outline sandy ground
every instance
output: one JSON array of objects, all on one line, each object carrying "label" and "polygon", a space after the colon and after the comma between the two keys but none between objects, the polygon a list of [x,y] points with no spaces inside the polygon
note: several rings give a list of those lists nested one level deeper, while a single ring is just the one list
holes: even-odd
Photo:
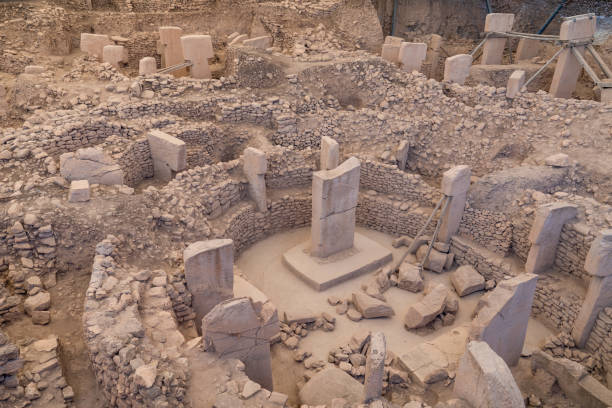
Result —
[{"label": "sandy ground", "polygon": [[[275,235],[259,242],[248,249],[240,256],[236,263],[246,278],[272,300],[280,311],[300,311],[308,309],[317,313],[326,312],[337,318],[336,328],[333,332],[313,331],[300,341],[300,349],[312,352],[317,359],[327,360],[327,355],[330,350],[348,341],[353,333],[364,330],[383,331],[386,336],[388,348],[398,355],[404,354],[406,350],[424,341],[433,339],[451,330],[458,325],[469,323],[479,298],[485,292],[478,292],[460,299],[459,312],[454,324],[426,334],[419,334],[405,329],[402,321],[409,305],[422,299],[423,293],[413,293],[393,287],[385,293],[386,300],[396,313],[392,318],[372,319],[365,319],[359,322],[350,321],[347,317],[336,314],[334,308],[327,303],[327,298],[332,294],[346,299],[354,292],[359,290],[362,283],[368,280],[371,274],[356,278],[322,292],[317,292],[308,286],[289,270],[282,262],[282,253],[309,238],[310,228],[302,228]],[[275,390],[291,394],[295,393],[295,382],[287,379],[296,379],[304,371],[297,367],[291,367],[289,356],[275,346],[273,350],[273,370],[284,370],[275,374]],[[530,319],[525,347],[536,347],[553,332],[535,319]],[[404,251],[406,247],[396,249],[391,246],[392,237],[383,233],[358,227],[358,232],[376,241],[392,251],[394,258]],[[448,273],[438,274],[426,271],[425,276],[426,281],[440,282],[452,289]]]}]

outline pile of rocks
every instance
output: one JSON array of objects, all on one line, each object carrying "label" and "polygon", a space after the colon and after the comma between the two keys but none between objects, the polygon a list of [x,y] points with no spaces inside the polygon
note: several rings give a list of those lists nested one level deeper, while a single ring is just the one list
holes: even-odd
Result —
[{"label": "pile of rocks", "polygon": [[[328,355],[328,362],[333,364],[362,383],[364,382],[366,373],[366,358],[370,343],[370,332],[364,331],[353,334],[349,342],[330,351]],[[385,365],[383,381],[383,393],[386,392],[390,385],[399,385],[405,388],[410,382],[408,374],[404,371],[395,367],[395,356],[393,352],[387,350],[384,365]]]},{"label": "pile of rocks", "polygon": [[7,335],[2,331],[0,331],[0,401],[13,402],[21,395],[23,395],[23,388],[18,388],[19,382],[17,376],[17,374],[24,364],[24,360],[20,358],[20,350],[15,344],[11,343]]},{"label": "pile of rocks", "polygon": [[[280,323],[280,332],[277,338],[272,340],[271,342],[281,341],[287,348],[294,350],[298,348],[300,339],[307,336],[311,331],[320,329],[327,332],[334,331],[336,319],[332,316],[325,312],[318,316],[314,313],[304,313],[297,315],[285,312],[282,320]],[[297,361],[303,361],[307,356]]]},{"label": "pile of rocks", "polygon": [[29,213],[24,216],[22,222],[17,221],[8,229],[7,244],[16,256],[20,258],[21,265],[28,270],[28,274],[35,272],[40,273],[54,267],[56,255],[56,242],[51,224],[43,224],[36,214]]},{"label": "pile of rocks", "polygon": [[601,373],[602,368],[601,361],[589,353],[577,348],[570,333],[561,331],[558,335],[547,338],[541,350],[554,357],[561,358],[566,358],[579,363],[585,367],[590,373],[597,377],[596,374]]},{"label": "pile of rocks", "polygon": [[51,303],[51,298],[50,293],[43,289],[42,281],[36,276],[31,276],[26,281],[26,285],[28,297],[26,299],[24,303],[24,310],[31,317],[34,324],[44,325],[50,322],[50,314],[49,310]]},{"label": "pile of rocks", "polygon": [[458,297],[443,284],[430,284],[425,286],[425,297],[420,301],[410,306],[404,318],[404,324],[407,329],[417,329],[427,326],[436,329],[450,325],[454,322],[459,306],[458,301]]}]

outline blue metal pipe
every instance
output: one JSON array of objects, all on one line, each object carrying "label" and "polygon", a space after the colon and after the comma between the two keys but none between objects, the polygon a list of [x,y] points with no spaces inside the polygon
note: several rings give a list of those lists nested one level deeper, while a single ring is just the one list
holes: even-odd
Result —
[{"label": "blue metal pipe", "polygon": [[486,2],[487,14],[491,14],[493,12],[492,9],[490,2],[490,0],[486,0]]},{"label": "blue metal pipe", "polygon": [[542,34],[559,12],[566,4],[569,0],[563,0],[557,7],[546,21],[544,24],[537,33],[538,34]]},{"label": "blue metal pipe", "polygon": [[394,0],[393,10],[392,17],[392,21],[391,36],[394,36],[395,32],[396,20],[397,11],[398,1],[400,0]]}]

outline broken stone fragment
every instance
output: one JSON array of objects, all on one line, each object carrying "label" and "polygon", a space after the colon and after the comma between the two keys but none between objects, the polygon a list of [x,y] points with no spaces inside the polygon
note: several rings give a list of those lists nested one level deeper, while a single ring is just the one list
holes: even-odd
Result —
[{"label": "broken stone fragment", "polygon": [[149,388],[154,385],[157,374],[157,369],[152,363],[147,365],[143,365],[137,368],[134,373],[135,383],[145,388]]},{"label": "broken stone fragment", "polygon": [[422,327],[426,325],[432,321],[444,310],[449,290],[443,284],[436,284],[430,291],[421,301],[410,306],[404,320],[405,328],[412,329]]},{"label": "broken stone fragment", "polygon": [[33,296],[28,297],[24,303],[24,309],[28,315],[32,315],[32,312],[37,311],[42,311],[46,310],[50,307],[50,303],[51,299],[49,292],[40,292]]},{"label": "broken stone fragment", "polygon": [[410,263],[405,259],[400,266],[398,272],[398,282],[397,286],[402,289],[417,293],[424,289],[424,282],[423,275],[421,269],[417,266]]},{"label": "broken stone fragment", "polygon": [[358,293],[352,293],[352,300],[353,304],[357,310],[361,313],[363,317],[368,319],[372,318],[385,317],[389,317],[394,315],[393,309],[385,303],[366,294]]},{"label": "broken stone fragment", "polygon": [[450,279],[458,295],[462,297],[485,288],[485,278],[477,272],[471,265],[463,265],[451,274]]}]

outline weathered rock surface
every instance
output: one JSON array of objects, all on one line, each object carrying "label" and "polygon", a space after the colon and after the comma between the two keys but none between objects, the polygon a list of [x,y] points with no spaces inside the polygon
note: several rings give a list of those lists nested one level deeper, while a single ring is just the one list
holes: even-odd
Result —
[{"label": "weathered rock surface", "polygon": [[477,272],[471,265],[462,265],[450,275],[451,281],[458,295],[462,297],[485,288],[485,278]]}]

